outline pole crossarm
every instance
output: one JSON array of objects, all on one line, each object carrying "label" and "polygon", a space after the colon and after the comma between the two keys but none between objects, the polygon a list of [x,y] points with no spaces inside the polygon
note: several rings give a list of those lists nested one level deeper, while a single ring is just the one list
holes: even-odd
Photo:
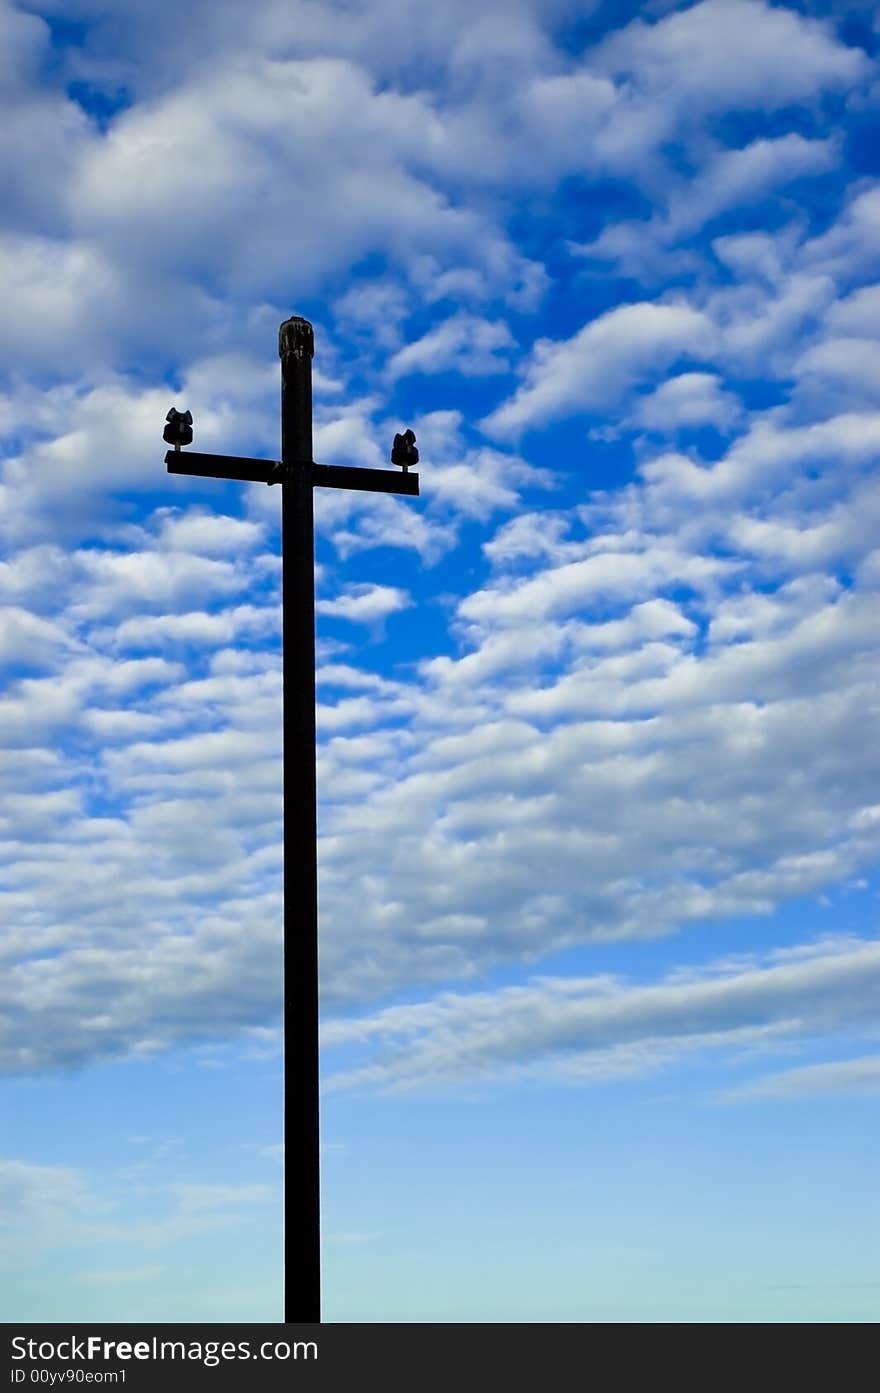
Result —
[{"label": "pole crossarm", "polygon": [[165,457],[168,473],[185,474],[198,476],[270,483],[273,471],[278,467],[274,461],[176,450],[169,450]]},{"label": "pole crossarm", "polygon": [[347,489],[391,493],[410,496],[419,496],[419,475],[413,473],[345,466],[312,465],[312,484]]},{"label": "pole crossarm", "polygon": [[[292,466],[276,461],[175,450],[169,450],[165,455],[166,472],[271,484],[283,482]],[[320,486],[415,496],[419,495],[419,474],[345,466],[333,466],[311,463],[311,484]]]}]

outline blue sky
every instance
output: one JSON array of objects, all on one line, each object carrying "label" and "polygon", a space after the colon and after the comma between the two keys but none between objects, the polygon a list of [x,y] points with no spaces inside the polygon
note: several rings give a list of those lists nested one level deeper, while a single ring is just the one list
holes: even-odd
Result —
[{"label": "blue sky", "polygon": [[363,0],[231,0],[65,0],[2,4],[4,161],[0,530],[2,1012],[0,1018],[0,1306],[5,1320],[276,1320],[281,1318],[281,696],[278,490],[166,476],[161,432],[169,405],[193,411],[197,450],[278,456],[278,323],[295,312],[314,321],[316,459],[382,468],[395,431],[411,424],[422,452],[420,499],[325,491],[316,496],[325,1320],[332,1321],[861,1321],[878,1317],[878,651],[880,383],[880,39],[871,6],[708,0],[693,5]]}]

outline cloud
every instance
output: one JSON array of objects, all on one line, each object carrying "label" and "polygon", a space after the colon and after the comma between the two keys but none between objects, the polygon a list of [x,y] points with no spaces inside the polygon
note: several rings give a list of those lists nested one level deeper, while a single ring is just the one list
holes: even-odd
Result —
[{"label": "cloud", "polygon": [[[110,1272],[115,1280],[155,1283],[157,1275],[168,1278],[168,1269],[153,1262],[143,1267],[137,1263],[137,1257],[164,1249],[172,1251],[181,1240],[254,1220],[254,1211],[278,1202],[278,1187],[257,1182],[225,1183],[221,1182],[153,1179],[148,1165],[105,1167],[100,1176],[67,1166],[41,1164],[3,1157],[0,1161],[0,1256],[20,1265],[26,1254],[33,1258],[64,1251],[66,1264],[73,1261],[76,1282],[106,1284]],[[76,1252],[83,1247],[106,1254],[108,1244],[118,1264],[120,1243],[136,1257],[133,1263],[124,1267],[77,1270]],[[141,1214],[132,1214],[130,1204],[133,1178]]]},{"label": "cloud", "polygon": [[334,598],[317,600],[315,606],[316,612],[361,623],[373,623],[405,608],[412,604],[411,598],[400,588],[373,584],[357,584],[348,587],[346,592]]},{"label": "cloud", "polygon": [[[834,683],[841,668],[850,664],[853,678],[868,676],[863,655],[870,638],[873,599],[847,596],[794,624],[784,636],[777,633],[772,639],[742,642],[708,655],[700,663],[691,656],[683,657],[676,646],[644,647],[635,658],[597,660],[576,667],[556,683],[528,693],[517,693],[508,704],[516,714],[530,716],[570,713],[635,714],[675,708],[681,704],[791,699]],[[628,677],[624,691],[620,681]]]},{"label": "cloud", "polygon": [[520,514],[497,528],[492,538],[483,543],[482,550],[495,567],[513,566],[524,560],[543,558],[561,560],[572,552],[580,554],[577,545],[563,540],[572,522],[566,513],[542,510]]},{"label": "cloud", "polygon": [[76,163],[90,136],[89,122],[80,108],[65,95],[40,84],[41,71],[50,59],[50,30],[44,19],[4,5],[0,14],[0,40],[6,59],[0,90],[0,113],[5,134],[0,160],[0,176],[4,189],[4,224],[16,229],[26,225],[42,233],[57,233],[63,226],[69,170]]},{"label": "cloud", "polygon": [[40,235],[6,231],[0,235],[0,344],[0,364],[7,371],[45,371],[66,372],[71,367],[70,344],[77,342],[76,367],[80,372],[104,362],[113,344],[112,323],[122,317],[125,294],[124,276],[97,249],[84,242]]},{"label": "cloud", "polygon": [[[166,476],[160,427],[172,402],[194,410],[197,449],[273,457],[278,447],[277,323],[305,296],[317,328],[315,453],[324,462],[384,468],[394,431],[412,422],[423,454],[420,500],[317,491],[319,619],[346,638],[322,637],[319,689],[323,986],[326,1004],[378,1019],[387,996],[472,983],[599,943],[694,932],[823,893],[877,859],[873,596],[878,584],[876,448],[874,180],[849,178],[841,102],[863,100],[871,62],[827,21],[753,0],[722,0],[641,14],[598,41],[575,39],[564,1],[423,7],[290,5],[258,0],[247,16],[225,1],[128,5],[124,26],[88,22],[78,42],[49,41],[43,20],[8,17],[12,94],[46,144],[46,162],[21,166],[5,232],[8,378],[2,396],[0,638],[11,675],[0,704],[7,797],[2,826],[9,1072],[60,1069],[222,1038],[255,1048],[280,1019],[280,715],[278,491]],[[564,1068],[628,1073],[682,1048],[673,1023],[665,1036],[609,1037]],[[721,1031],[749,1047],[789,1030],[780,1003]],[[117,110],[102,124],[65,95],[79,80],[116,97]],[[576,416],[591,418],[553,436],[552,454],[496,443]],[[624,286],[565,256],[583,245],[615,251]],[[780,200],[812,175],[822,175],[822,202]],[[531,986],[538,1020],[565,991]],[[25,128],[11,121],[14,149],[28,152]],[[86,0],[72,0],[64,15],[91,18]],[[463,1035],[477,1068],[479,1039]]]},{"label": "cloud", "polygon": [[200,509],[192,509],[182,516],[169,509],[166,514],[159,513],[157,520],[161,519],[160,546],[164,550],[188,552],[203,555],[222,555],[258,545],[263,539],[262,529],[254,523]]},{"label": "cloud", "polygon": [[246,578],[229,562],[178,551],[117,552],[92,550],[78,552],[77,559],[83,582],[78,614],[90,619],[128,612],[134,607],[179,608],[209,596],[234,594],[244,588]]},{"label": "cloud", "polygon": [[466,376],[480,376],[506,372],[508,367],[509,350],[514,347],[514,340],[507,326],[500,322],[492,322],[461,312],[442,322],[419,339],[409,343],[390,359],[388,370],[392,378],[418,373],[434,373],[451,370]]},{"label": "cloud", "polygon": [[743,148],[700,150],[696,172],[683,175],[670,169],[667,188],[654,194],[661,207],[650,219],[609,223],[591,243],[570,242],[567,249],[577,257],[616,261],[618,271],[637,280],[700,264],[701,257],[676,245],[683,240],[690,242],[704,225],[731,210],[741,217],[744,210],[754,208],[795,181],[833,171],[840,159],[839,139],[808,140],[792,131],[780,137],[758,139]]},{"label": "cloud", "polygon": [[776,412],[757,415],[721,458],[708,465],[673,450],[644,458],[637,471],[649,483],[647,513],[668,523],[677,506],[679,524],[683,519],[683,508],[705,515],[715,508],[739,505],[753,509],[762,519],[770,508],[779,522],[789,513],[802,522],[818,511],[822,523],[828,504],[828,484],[814,478],[818,468],[836,466],[831,487],[849,518],[848,536],[857,553],[863,549],[858,515],[851,506],[853,489],[871,488],[865,472],[880,439],[880,415],[875,411],[852,411],[804,425],[790,425]]},{"label": "cloud", "polygon": [[869,338],[877,338],[880,334],[880,285],[871,285],[859,288],[843,298],[836,301],[829,309],[826,315],[826,322],[833,331],[844,334],[852,334]]},{"label": "cloud", "polygon": [[[438,119],[422,93],[379,88],[369,72],[342,56],[272,58],[244,50],[197,69],[186,81],[118,115],[106,137],[84,154],[71,200],[74,229],[115,260],[123,247],[127,266],[152,282],[167,269],[186,276],[196,264],[204,281],[222,284],[237,295],[273,295],[309,290],[339,267],[380,251],[407,266],[421,256],[456,255],[485,283],[509,289],[523,265],[508,243],[473,209],[455,207],[420,171],[423,151],[434,142]],[[312,215],[297,216],[306,198]]]},{"label": "cloud", "polygon": [[819,323],[834,298],[835,286],[829,277],[794,270],[769,295],[764,287],[747,283],[712,291],[705,300],[704,311],[716,323],[718,350],[713,360],[728,371],[745,378],[759,373],[778,380],[791,376],[799,340]]},{"label": "cloud", "polygon": [[478,591],[466,597],[459,607],[459,614],[464,620],[495,626],[535,621],[579,611],[592,601],[612,595],[632,600],[647,597],[674,577],[680,581],[697,586],[730,571],[731,563],[725,560],[683,554],[674,544],[658,541],[641,549],[597,550],[591,555],[554,567],[545,568],[537,575],[512,584],[506,583]]},{"label": "cloud", "polygon": [[603,39],[593,58],[594,67],[618,80],[629,78],[637,94],[689,114],[735,109],[771,110],[810,100],[817,90],[847,88],[870,71],[863,51],[840,44],[826,21],[754,0],[707,0],[649,22],[640,18]]},{"label": "cloud", "polygon": [[792,132],[774,139],[759,139],[742,148],[722,150],[711,159],[691,182],[684,196],[672,202],[666,235],[694,230],[729,207],[741,207],[794,180],[828,172],[836,166],[839,156],[839,142],[834,139],[808,140]]},{"label": "cloud", "polygon": [[39,1165],[3,1157],[0,1161],[0,1255],[21,1258],[25,1253],[51,1246],[60,1229],[67,1230],[88,1209],[89,1197],[82,1178],[77,1171],[67,1166]]},{"label": "cloud", "polygon": [[877,361],[876,339],[867,338],[828,338],[808,348],[794,363],[794,371],[800,379],[810,378],[815,380],[814,391],[828,391],[829,387],[835,392],[834,399],[835,405],[860,404],[880,405],[880,366]]},{"label": "cloud", "polygon": [[[670,186],[665,148],[676,136],[696,140],[704,119],[723,106],[781,107],[855,86],[869,74],[867,55],[836,40],[829,23],[751,0],[710,0],[649,22],[638,18],[574,60],[554,42],[554,23],[564,21],[567,4],[486,5],[477,24],[461,2],[445,7],[444,16],[408,22],[387,2],[339,22],[332,4],[289,13],[273,0],[255,2],[245,36],[229,3],[193,4],[185,15],[157,0],[148,22],[140,7],[128,8],[124,30],[88,22],[76,44],[49,44],[49,26],[32,15],[8,20],[18,79],[9,110],[11,180],[21,212],[5,260],[14,269],[4,300],[13,306],[18,355],[64,370],[63,342],[78,342],[78,362],[96,370],[119,352],[160,366],[170,355],[182,364],[213,340],[222,355],[254,298],[282,300],[325,286],[335,294],[339,273],[371,256],[385,260],[410,301],[501,299],[519,309],[534,309],[549,282],[546,268],[517,248],[505,228],[504,200],[510,188],[553,187],[569,174],[633,174],[651,188]],[[746,150],[718,151],[717,165],[681,207],[757,189],[771,163],[780,178],[819,169],[822,144],[792,132],[756,141]],[[86,84],[116,107],[104,130],[66,94]],[[473,371],[494,363],[496,343],[473,357]],[[177,34],[173,55],[153,29]],[[50,335],[60,318],[68,333]]]},{"label": "cloud", "polygon": [[492,435],[508,435],[568,415],[593,412],[618,402],[634,385],[658,373],[681,357],[703,356],[714,344],[714,328],[704,315],[684,304],[654,304],[645,302],[617,307],[585,325],[573,338],[558,342],[542,339],[535,344],[525,375],[525,381],[514,396],[491,413],[481,425]]},{"label": "cloud", "polygon": [[192,611],[177,614],[139,615],[114,626],[112,630],[94,629],[92,636],[96,642],[105,641],[117,650],[184,645],[191,648],[197,645],[208,647],[225,643],[242,642],[247,638],[264,640],[280,634],[282,621],[279,606],[236,605],[228,607],[220,612]]},{"label": "cloud", "polygon": [[[651,936],[733,915],[760,914],[857,872],[876,855],[876,826],[861,816],[871,799],[871,769],[850,734],[870,721],[871,615],[870,598],[809,567],[868,563],[876,530],[870,526],[874,420],[861,414],[794,428],[772,413],[757,416],[711,469],[674,455],[646,459],[634,483],[578,509],[531,512],[503,522],[485,548],[500,574],[458,596],[455,613],[461,656],[435,655],[392,689],[356,662],[331,665],[321,681],[322,929],[326,1001],[357,1002],[399,990],[411,981],[469,980],[492,964],[518,962],[594,940]],[[9,845],[7,907],[15,923],[26,911],[28,958],[9,981],[11,1036],[6,1068],[30,1070],[248,1031],[275,1019],[280,805],[277,654],[231,654],[228,644],[277,629],[277,602],[242,605],[240,596],[268,575],[258,533],[221,519],[205,533],[199,512],[173,513],[164,506],[139,529],[132,577],[114,549],[26,548],[0,574],[12,604],[46,597],[45,574],[56,575],[48,617],[63,637],[96,646],[95,657],[56,655],[64,676],[18,682],[8,693],[2,716],[17,745],[42,748],[15,775],[28,800],[14,805],[8,831],[65,818],[49,860],[18,840]],[[336,598],[390,613],[399,589],[355,579]],[[160,655],[169,643],[203,644],[208,671],[183,673]],[[430,425],[438,453],[456,448],[459,422],[440,412]],[[801,543],[812,524],[837,530],[805,557]],[[809,479],[813,463],[835,459],[834,477]],[[88,770],[90,801],[69,796]],[[199,584],[209,609],[190,608]],[[132,646],[142,657],[133,665],[119,660]],[[601,806],[601,828],[583,814]]]},{"label": "cloud", "polygon": [[222,1212],[261,1206],[274,1201],[276,1197],[275,1188],[262,1184],[230,1184],[178,1183],[174,1186],[181,1215]]},{"label": "cloud", "polygon": [[876,275],[880,259],[878,252],[877,233],[880,226],[880,187],[870,184],[853,190],[841,214],[827,230],[808,241],[803,250],[803,261],[817,274],[829,275],[844,281]]},{"label": "cloud", "polygon": [[[373,1016],[335,1020],[324,1026],[323,1043],[329,1050],[346,1044],[379,1045],[378,1058],[334,1076],[332,1088],[421,1089],[470,1081],[522,1077],[588,1083],[656,1069],[687,1053],[733,1052],[745,1045],[760,1053],[790,1042],[873,1026],[876,1020],[873,998],[880,969],[880,947],[875,941],[820,944],[788,957],[783,953],[753,963],[717,963],[691,979],[673,973],[656,985],[634,986],[610,977],[534,979],[524,985],[471,994],[445,993],[432,1001],[387,1008]],[[842,1066],[821,1066],[826,1084],[844,1078],[877,1084],[877,1060],[873,1059]],[[808,1078],[818,1083],[823,1074],[806,1069],[782,1076],[794,1090]],[[769,1085],[761,1079],[738,1096],[755,1096]]]},{"label": "cloud", "polygon": [[[280,959],[276,933],[261,926],[261,914],[257,904],[237,923],[209,917],[191,938],[156,926],[148,941],[141,935],[137,948],[91,946],[67,952],[60,958],[45,958],[23,963],[8,973],[5,993],[7,1010],[14,1009],[19,1026],[5,1035],[2,1046],[3,1072],[14,1074],[61,1067],[72,1067],[122,1053],[145,1056],[179,1042],[222,1036],[236,1020],[242,1026],[262,1020],[277,992],[272,977]],[[154,819],[144,819],[143,832],[149,831],[157,873],[148,880],[135,873],[130,878],[129,895],[148,898],[157,917],[163,894],[150,886],[168,870],[168,855],[190,854],[191,890],[201,878],[204,889],[222,887],[221,861],[232,852],[231,842],[214,834],[211,845],[198,854],[198,835],[185,832],[185,824],[199,809],[191,802],[176,814],[167,810],[161,828]],[[66,888],[72,905],[89,903],[97,924],[113,900],[106,865],[92,864],[88,877],[70,865]],[[237,978],[237,988],[231,991],[225,1023],[217,1014],[218,991],[230,968]],[[22,1032],[21,1005],[29,994],[31,1027]],[[199,1028],[193,1012],[199,995],[205,1002],[205,1015]],[[204,954],[201,971],[186,945],[187,939]],[[176,822],[178,853],[172,851],[168,835]],[[57,1011],[56,1023],[50,1031],[48,1015]],[[123,839],[116,854],[126,855]],[[26,861],[20,869],[26,878],[29,868]],[[231,948],[235,964],[227,956]]]},{"label": "cloud", "polygon": [[742,419],[743,411],[742,404],[733,393],[724,390],[720,379],[712,373],[684,373],[664,381],[652,392],[638,399],[629,421],[630,426],[660,433],[673,433],[681,429],[711,425],[726,433]]},{"label": "cloud", "polygon": [[2,606],[0,610],[0,664],[16,666],[20,664],[29,667],[52,667],[59,650],[73,652],[82,650],[58,625],[43,619],[26,609],[14,606]]},{"label": "cloud", "polygon": [[[850,733],[870,721],[871,602],[826,574],[804,574],[798,539],[774,546],[774,586],[760,570],[792,507],[801,533],[812,516],[837,528],[835,543],[807,563],[856,565],[873,551],[868,473],[874,456],[874,421],[858,415],[791,429],[775,414],[757,416],[712,470],[668,456],[646,461],[635,483],[582,508],[528,513],[502,524],[486,550],[501,572],[497,584],[475,585],[456,601],[461,656],[438,655],[390,690],[354,661],[334,665],[321,702],[323,982],[328,1003],[380,998],[414,981],[471,980],[492,964],[518,962],[594,940],[651,936],[733,915],[760,914],[857,872],[876,855],[876,824],[863,820],[874,776]],[[279,812],[278,655],[230,654],[229,643],[277,627],[277,606],[240,603],[267,572],[258,533],[222,520],[205,534],[200,515],[163,508],[140,529],[132,577],[114,550],[26,548],[1,573],[8,597],[46,600],[45,574],[56,575],[49,619],[63,636],[98,646],[93,658],[58,656],[64,676],[15,684],[2,712],[16,745],[42,748],[15,775],[30,800],[11,806],[10,834],[64,817],[50,857],[33,857],[23,839],[9,844],[7,910],[25,926],[6,946],[28,954],[10,978],[8,1069],[28,1071],[251,1031],[277,1016]],[[210,671],[183,673],[159,654],[188,637],[205,647]],[[352,580],[339,598],[382,608],[399,588]],[[441,413],[431,424],[439,451],[455,447],[459,423]],[[808,480],[811,461],[836,460],[831,509],[828,480]],[[89,799],[69,796],[88,770]],[[140,641],[141,659],[125,664],[118,657]],[[189,608],[199,584],[210,610]],[[627,1044],[617,1066],[637,1063]],[[729,554],[715,554],[720,527]],[[601,806],[601,827],[583,814]]]},{"label": "cloud", "polygon": [[761,1077],[727,1093],[725,1097],[731,1101],[757,1099],[789,1100],[867,1095],[872,1096],[880,1090],[880,1056],[870,1055],[859,1058],[809,1065]]},{"label": "cloud", "polygon": [[[17,408],[18,440],[2,461],[3,534],[8,543],[18,546],[54,540],[69,545],[88,538],[121,515],[119,493],[145,494],[159,486],[182,488],[180,480],[169,480],[165,470],[161,427],[168,409],[168,388],[138,388],[131,381],[115,380],[91,387],[79,380],[50,392],[34,417],[29,410],[30,391],[13,404]],[[216,447],[210,418],[200,421],[202,448]]]},{"label": "cloud", "polygon": [[[459,740],[420,739],[414,751],[407,732],[378,731],[378,743],[334,740],[327,752],[339,771],[328,777],[321,851],[324,982],[328,1001],[361,998],[410,979],[465,974],[476,965],[591,936],[661,932],[684,920],[755,911],[849,873],[874,847],[871,825],[855,824],[830,857],[803,855],[857,808],[864,760],[848,739],[852,715],[836,692],[823,701],[782,704],[765,714],[734,705],[639,726],[593,723],[537,737],[528,722],[460,726]],[[31,904],[30,959],[8,974],[6,1069],[48,1068],[129,1050],[146,1051],[260,1025],[277,1011],[275,963],[280,900],[262,882],[277,859],[279,800],[276,741],[245,683],[229,692],[228,718],[248,711],[255,731],[135,742],[105,753],[100,765],[118,796],[137,798],[124,819],[71,818],[66,844],[56,841],[50,868],[17,849],[9,902],[23,893]],[[603,807],[602,832],[583,822],[582,808]],[[474,699],[445,706],[447,730]],[[120,920],[119,878],[125,878],[127,909]],[[63,924],[80,926],[69,944]],[[356,924],[349,913],[354,893],[359,905]]]}]

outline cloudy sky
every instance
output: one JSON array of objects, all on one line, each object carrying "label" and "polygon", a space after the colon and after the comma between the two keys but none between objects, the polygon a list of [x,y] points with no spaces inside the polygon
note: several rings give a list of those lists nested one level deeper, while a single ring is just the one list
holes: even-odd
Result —
[{"label": "cloudy sky", "polygon": [[169,405],[194,412],[196,450],[278,456],[278,323],[294,312],[314,321],[316,459],[382,468],[395,430],[413,426],[422,456],[419,500],[327,490],[316,497],[325,1319],[332,1321],[875,1320],[880,1310],[876,1184],[880,1039],[878,676],[880,556],[880,33],[868,3],[632,0],[249,0],[3,0],[0,531],[2,1010],[0,1017],[0,1303],[6,1320],[276,1320],[281,1318],[281,704],[278,489],[166,475],[162,428]]}]

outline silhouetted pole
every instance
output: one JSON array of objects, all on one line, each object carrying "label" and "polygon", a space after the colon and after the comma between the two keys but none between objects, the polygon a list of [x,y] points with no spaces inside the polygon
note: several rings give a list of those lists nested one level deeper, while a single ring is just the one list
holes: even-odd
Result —
[{"label": "silhouetted pole", "polygon": [[281,484],[283,730],[284,1059],[284,1250],[285,1272],[284,1318],[286,1322],[320,1322],[320,1228],[317,863],[313,486],[320,485],[418,496],[418,475],[407,472],[419,460],[412,431],[394,437],[391,461],[404,467],[402,476],[390,471],[319,465],[313,462],[311,362],[315,346],[311,323],[295,315],[281,324],[279,332],[281,367],[281,462],[180,451],[193,440],[191,413],[169,410],[163,438],[175,447],[165,455],[168,472]]},{"label": "silhouetted pole", "polygon": [[302,319],[291,319],[282,324],[278,338],[281,361],[281,453],[286,472],[281,488],[282,544],[284,884],[285,1186],[285,1318],[311,1322],[320,1321],[320,1241],[317,872],[314,561],[312,462],[312,326]]}]

